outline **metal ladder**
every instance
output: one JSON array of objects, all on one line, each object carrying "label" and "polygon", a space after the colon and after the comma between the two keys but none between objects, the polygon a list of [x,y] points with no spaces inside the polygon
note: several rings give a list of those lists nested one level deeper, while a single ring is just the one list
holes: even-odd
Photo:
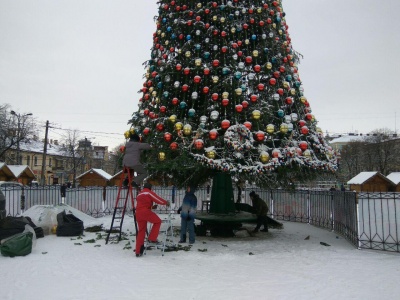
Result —
[{"label": "metal ladder", "polygon": [[[167,218],[162,220],[161,228],[160,229],[159,234],[163,234],[163,237],[160,245],[148,245],[147,233],[146,235],[146,239],[144,245],[144,250],[143,255],[145,255],[148,248],[152,248],[153,247],[156,249],[160,249],[162,252],[162,256],[164,256],[165,251],[166,247],[168,249],[172,249],[177,247],[175,240],[172,220],[175,220],[172,216],[174,212],[174,208],[169,208],[169,212]],[[150,233],[150,230],[146,231]]]},{"label": "metal ladder", "polygon": [[[134,170],[128,167],[124,166],[121,174],[118,191],[115,204],[114,209],[113,215],[110,227],[106,239],[106,245],[110,239],[110,237],[111,233],[115,233],[116,235],[111,237],[111,239],[116,240],[118,243],[121,239],[122,231],[122,227],[127,207],[128,200],[130,199],[135,223],[136,235],[138,231],[137,227],[135,210],[133,193],[132,188],[132,181],[134,176]],[[124,187],[124,180],[128,180],[128,185]]]}]

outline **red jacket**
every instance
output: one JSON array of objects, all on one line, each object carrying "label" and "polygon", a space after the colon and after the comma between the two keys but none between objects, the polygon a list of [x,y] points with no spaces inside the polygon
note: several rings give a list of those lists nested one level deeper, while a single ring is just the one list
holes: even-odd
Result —
[{"label": "red jacket", "polygon": [[153,202],[158,203],[156,204],[166,205],[168,202],[149,189],[148,188],[144,188],[138,195],[136,200],[137,202],[136,207],[136,211],[143,210],[151,210],[152,206],[153,206]]}]

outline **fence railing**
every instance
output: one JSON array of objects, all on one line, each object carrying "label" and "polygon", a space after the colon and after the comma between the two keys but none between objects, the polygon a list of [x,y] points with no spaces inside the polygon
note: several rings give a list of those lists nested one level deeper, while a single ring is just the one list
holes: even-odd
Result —
[{"label": "fence railing", "polygon": [[[270,208],[270,216],[278,220],[307,223],[319,227],[334,231],[346,238],[350,243],[361,249],[370,249],[394,252],[400,252],[400,193],[360,193],[336,191],[304,190],[289,191],[283,190],[269,190],[256,188],[242,190],[241,202],[251,204],[248,194],[252,190],[259,194],[261,198],[266,201]],[[6,199],[6,205],[7,215],[16,216],[21,214],[25,210],[35,205],[51,205],[63,202],[89,215],[96,217],[113,213],[118,187],[86,187],[67,189],[65,199],[61,198],[60,189],[52,187],[27,187],[23,189],[7,188],[1,189]],[[165,188],[153,187],[153,191],[163,198],[174,202],[176,209],[180,206],[186,190],[169,187]],[[198,199],[198,210],[202,210],[202,201],[209,200],[209,188],[200,188],[195,192]],[[167,213],[167,207],[159,206],[158,212]],[[132,205],[128,202],[128,212],[132,212]],[[122,197],[125,197],[126,190],[122,190]],[[233,195],[237,195],[236,189]]]}]

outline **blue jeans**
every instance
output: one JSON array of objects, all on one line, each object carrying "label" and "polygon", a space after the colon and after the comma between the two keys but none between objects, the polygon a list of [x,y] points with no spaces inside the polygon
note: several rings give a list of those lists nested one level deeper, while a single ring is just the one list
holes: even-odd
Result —
[{"label": "blue jeans", "polygon": [[185,242],[186,240],[186,232],[189,231],[189,243],[194,243],[195,241],[194,223],[194,219],[187,220],[186,218],[182,218],[181,216],[181,226],[180,237],[180,241]]}]

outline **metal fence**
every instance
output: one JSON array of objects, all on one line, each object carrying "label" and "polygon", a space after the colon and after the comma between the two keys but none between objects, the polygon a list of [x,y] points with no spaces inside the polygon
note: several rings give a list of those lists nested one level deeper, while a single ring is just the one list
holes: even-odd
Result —
[{"label": "metal fence", "polygon": [[[308,223],[312,225],[334,231],[346,238],[353,245],[361,249],[370,249],[394,252],[400,252],[400,193],[361,193],[357,194],[353,192],[310,190],[297,190],[293,191],[252,188],[242,190],[241,203],[252,204],[248,195],[253,189],[258,195],[268,203],[270,209],[269,213],[272,218],[286,221]],[[25,210],[35,205],[52,205],[60,203],[65,203],[89,215],[96,217],[113,213],[118,187],[86,187],[67,189],[65,199],[61,198],[60,188],[50,187],[1,188],[5,196],[7,215],[16,216],[21,214]],[[180,206],[186,190],[171,187],[163,188],[153,187],[153,191],[165,199],[173,201],[176,209]],[[210,199],[210,189],[200,188],[195,192],[198,199],[198,211],[203,209],[203,202]],[[159,206],[158,212],[166,213],[168,209],[164,206]],[[131,203],[128,203],[128,213],[132,212]],[[120,196],[125,197],[127,190],[123,190]],[[233,195],[237,195],[237,189]]]}]

